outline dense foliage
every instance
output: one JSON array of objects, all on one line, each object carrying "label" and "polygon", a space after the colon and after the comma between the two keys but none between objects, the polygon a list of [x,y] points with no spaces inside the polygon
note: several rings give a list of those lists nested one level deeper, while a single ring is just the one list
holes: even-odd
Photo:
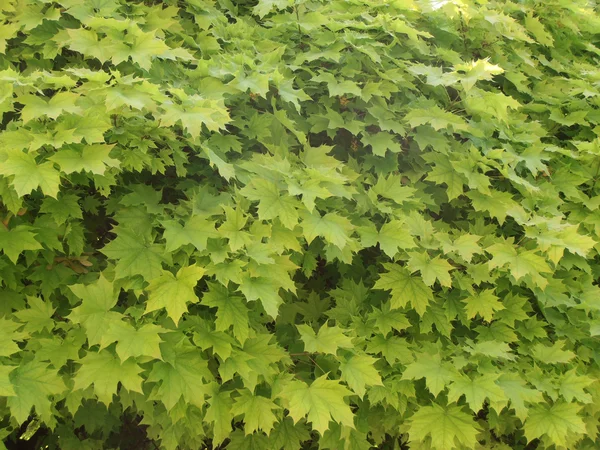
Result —
[{"label": "dense foliage", "polygon": [[580,0],[498,1],[476,0],[165,0],[2,0],[0,7],[0,200],[0,434],[8,447],[27,439],[37,448],[84,449],[119,448],[298,450],[302,449],[597,449],[600,412],[600,245],[600,16],[593,2]]}]

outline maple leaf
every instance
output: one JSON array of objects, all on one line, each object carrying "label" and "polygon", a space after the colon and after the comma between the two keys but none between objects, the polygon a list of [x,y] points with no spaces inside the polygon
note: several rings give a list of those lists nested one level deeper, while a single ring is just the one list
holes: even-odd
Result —
[{"label": "maple leaf", "polygon": [[28,122],[39,117],[46,116],[52,119],[57,119],[63,112],[77,114],[81,114],[82,109],[75,104],[80,95],[70,92],[58,92],[48,100],[43,97],[32,95],[19,96],[19,102],[24,105],[21,111],[21,117],[24,123]]},{"label": "maple leaf", "polygon": [[196,326],[193,339],[194,343],[200,348],[204,350],[212,347],[214,355],[219,355],[223,360],[227,359],[231,355],[232,349],[232,345],[236,344],[235,340],[228,334],[224,332],[211,330],[205,323],[201,326]]},{"label": "maple leaf", "polygon": [[161,245],[152,243],[150,236],[140,236],[133,230],[121,227],[116,229],[117,237],[102,248],[101,252],[110,258],[118,260],[114,271],[118,278],[123,278],[137,275],[141,275],[147,281],[154,279],[162,274],[162,262],[168,262],[169,258],[165,254],[164,249]]},{"label": "maple leaf", "polygon": [[61,394],[67,389],[62,379],[56,371],[48,368],[48,363],[30,361],[15,368],[9,372],[9,377],[14,393],[14,395],[8,397],[6,401],[13,417],[21,424],[29,417],[32,407],[45,420],[49,420],[51,416],[51,402],[48,397]]},{"label": "maple leaf", "polygon": [[161,359],[159,344],[161,340],[159,333],[164,333],[168,330],[153,324],[147,324],[143,325],[137,329],[125,322],[121,321],[116,321],[110,323],[100,338],[100,349],[104,348],[116,341],[117,343],[115,350],[121,361],[125,361],[131,357],[148,356],[157,359]]},{"label": "maple leaf", "polygon": [[449,364],[443,361],[439,355],[423,354],[419,354],[417,360],[407,366],[402,375],[402,379],[411,380],[425,378],[427,388],[436,397],[456,376],[456,370]]},{"label": "maple leaf", "polygon": [[114,291],[113,283],[108,281],[101,273],[99,278],[95,283],[87,285],[80,284],[69,286],[70,290],[83,302],[78,306],[73,308],[68,317],[71,322],[80,324],[84,327],[90,345],[95,345],[100,344],[104,333],[111,324],[120,321],[121,314],[111,310],[116,304],[118,296]]},{"label": "maple leaf", "polygon": [[228,206],[224,206],[223,209],[225,212],[226,220],[218,229],[219,234],[227,238],[229,246],[233,252],[237,251],[246,245],[249,245],[252,241],[250,234],[247,232],[242,230],[246,224],[247,218],[240,209],[234,209]]},{"label": "maple leaf", "polygon": [[448,397],[448,401],[455,402],[459,400],[462,395],[464,395],[467,403],[473,412],[478,412],[482,407],[485,400],[488,399],[492,405],[496,403],[506,401],[506,397],[504,392],[500,386],[495,382],[498,378],[500,374],[485,374],[471,379],[463,375],[455,378],[449,386]]},{"label": "maple leaf", "polygon": [[118,167],[122,164],[120,160],[110,157],[109,155],[115,145],[97,144],[90,145],[78,145],[66,146],[62,148],[48,159],[57,164],[64,173],[68,174],[85,171],[98,175],[104,175],[107,168],[114,167]]},{"label": "maple leaf", "polygon": [[507,243],[496,243],[486,248],[486,252],[492,254],[492,258],[488,263],[490,268],[502,268],[508,264],[510,268],[510,274],[518,281],[529,274],[536,286],[543,288],[547,285],[548,281],[541,275],[544,273],[552,273],[551,269],[546,262],[544,258],[538,255],[533,251],[526,250],[518,252],[513,246]]},{"label": "maple leaf", "polygon": [[493,320],[495,312],[504,309],[504,305],[500,302],[499,298],[493,294],[493,290],[489,289],[477,293],[463,300],[462,301],[466,304],[465,309],[467,313],[467,317],[470,319],[474,318],[478,313],[485,321],[490,322]]},{"label": "maple leaf", "polygon": [[142,378],[138,375],[143,371],[133,360],[129,360],[122,362],[107,350],[103,350],[98,353],[92,352],[88,352],[85,357],[80,360],[81,365],[74,378],[74,389],[84,389],[92,385],[95,393],[99,400],[108,406],[112,402],[113,396],[117,391],[117,387],[120,382],[127,390],[142,393]]},{"label": "maple leaf", "polygon": [[244,429],[246,434],[250,434],[257,430],[261,430],[269,435],[277,419],[272,411],[281,408],[266,397],[254,395],[246,389],[237,392],[241,395],[236,397],[231,410],[234,415],[244,415]]},{"label": "maple leaf", "polygon": [[447,187],[446,193],[449,200],[453,200],[463,194],[464,191],[465,177],[457,171],[453,161],[452,161],[445,155],[432,153],[426,156],[427,161],[435,164],[434,168],[427,175],[427,179],[439,184],[445,183]]},{"label": "maple leaf", "polygon": [[180,121],[184,129],[190,133],[194,138],[201,134],[203,125],[205,125],[209,131],[218,131],[223,128],[230,120],[229,113],[221,101],[209,99],[198,98],[193,104],[193,106],[184,106],[176,104],[163,105],[165,112],[160,118],[163,126],[172,126]]},{"label": "maple leaf", "polygon": [[524,423],[523,428],[525,435],[529,441],[547,435],[553,443],[558,446],[569,447],[568,443],[571,442],[570,436],[574,434],[578,434],[582,435],[586,433],[586,428],[584,422],[578,414],[581,407],[575,403],[570,403],[558,402],[551,406],[543,404],[533,406],[529,412],[527,418]]},{"label": "maple leaf", "polygon": [[273,279],[260,276],[258,277],[253,277],[246,273],[242,277],[239,288],[248,301],[260,300],[261,303],[266,313],[273,318],[277,317],[279,308],[283,301],[279,294],[279,289],[281,286]]},{"label": "maple leaf", "polygon": [[196,249],[201,251],[206,249],[207,242],[208,238],[218,238],[218,234],[215,228],[215,222],[209,220],[200,216],[193,216],[187,220],[183,226],[179,222],[171,220],[165,221],[162,224],[165,230],[163,236],[166,241],[165,251],[172,252],[187,244],[192,244]]},{"label": "maple leaf", "polygon": [[431,406],[422,406],[417,411],[409,420],[409,442],[422,442],[429,436],[431,440],[431,448],[438,450],[450,450],[463,446],[467,448],[473,448],[477,443],[477,436],[479,428],[474,421],[471,415],[464,413],[461,408],[455,405],[451,405],[444,407],[433,403]]},{"label": "maple leaf", "polygon": [[333,420],[350,428],[354,428],[353,415],[348,404],[344,401],[344,397],[350,396],[351,392],[337,381],[327,379],[327,374],[314,380],[310,386],[303,382],[295,380],[289,383],[285,390],[280,394],[288,403],[288,408],[292,419],[296,422],[305,417],[322,436],[329,428],[329,421]]},{"label": "maple leaf", "polygon": [[[501,375],[496,382],[502,389],[509,400],[511,407],[515,409],[516,416],[523,421],[528,415],[529,410],[525,405],[525,403],[540,403],[544,401],[542,392],[527,386],[525,381],[516,374],[507,373]],[[506,404],[506,402],[500,400],[495,402],[498,405],[495,410],[501,410]]]},{"label": "maple leaf", "polygon": [[375,324],[384,335],[388,334],[393,329],[399,332],[411,326],[411,324],[405,314],[398,310],[391,309],[390,304],[385,302],[380,309],[373,307],[373,312],[369,316],[370,318],[375,320]]},{"label": "maple leaf", "polygon": [[344,248],[350,240],[350,236],[354,228],[351,222],[346,218],[335,213],[329,213],[322,216],[315,214],[302,214],[302,228],[304,236],[309,244],[318,236],[322,236],[326,241],[336,246],[340,249]]},{"label": "maple leaf", "polygon": [[149,293],[147,302],[146,303],[145,314],[155,311],[159,309],[165,308],[169,317],[177,324],[184,312],[187,312],[187,303],[194,303],[198,302],[198,298],[194,291],[195,287],[204,274],[205,269],[196,265],[182,267],[175,276],[170,271],[162,271],[160,276],[150,280],[150,284],[146,289]]},{"label": "maple leaf", "polygon": [[15,317],[20,321],[25,323],[24,331],[29,332],[41,331],[45,330],[52,331],[54,324],[52,317],[56,308],[53,308],[51,302],[44,302],[41,298],[35,297],[28,297],[27,302],[29,308],[18,311],[14,313]]},{"label": "maple leaf", "polygon": [[[206,360],[202,359],[199,353],[194,347],[190,348],[177,346],[168,350],[169,356],[164,358],[167,362],[157,362],[152,366],[152,370],[146,382],[161,383],[153,390],[152,399],[161,401],[168,410],[172,410],[181,398],[190,403],[200,407],[204,406],[204,396],[209,393],[207,381],[212,380],[212,376],[208,368]],[[161,349],[166,348],[168,345],[162,344]]]},{"label": "maple leaf", "polygon": [[413,271],[420,271],[423,280],[428,286],[432,286],[435,282],[436,278],[442,286],[450,287],[453,284],[449,272],[450,270],[455,269],[447,261],[439,257],[431,258],[425,253],[410,252],[409,255],[408,267]]},{"label": "maple leaf", "polygon": [[458,77],[465,91],[469,91],[478,80],[491,80],[493,76],[505,72],[502,68],[497,65],[491,64],[488,59],[479,59],[481,60],[473,61],[468,64],[461,64],[454,66],[455,70],[463,72],[465,73],[458,76]]},{"label": "maple leaf", "polygon": [[404,118],[413,128],[421,125],[428,124],[437,131],[438,130],[450,127],[455,131],[466,131],[468,127],[467,123],[459,116],[447,111],[442,110],[438,105],[431,105],[426,109],[416,108],[412,109]]},{"label": "maple leaf", "polygon": [[249,335],[248,316],[248,310],[240,296],[231,295],[226,287],[216,284],[208,282],[209,290],[202,295],[201,300],[201,304],[211,307],[217,307],[215,326],[217,331],[227,331],[231,326],[234,335],[242,345]]},{"label": "maple leaf", "polygon": [[27,250],[37,250],[42,249],[42,245],[35,239],[36,233],[33,232],[34,228],[26,225],[18,225],[11,229],[4,227],[0,227],[0,249],[2,249],[5,255],[16,265],[20,254]]},{"label": "maple leaf", "polygon": [[8,177],[12,177],[11,185],[15,190],[20,198],[28,194],[39,187],[44,194],[56,198],[59,190],[60,182],[59,172],[53,166],[52,162],[46,162],[38,164],[33,156],[19,150],[8,153],[8,157],[0,164],[0,174]]},{"label": "maple leaf", "polygon": [[276,424],[270,435],[270,442],[272,442],[273,447],[288,450],[296,450],[301,447],[302,443],[310,439],[310,435],[307,430],[306,426],[302,424],[294,424],[293,420],[289,417],[286,417]]},{"label": "maple leaf", "polygon": [[163,41],[155,37],[154,33],[146,33],[140,32],[135,38],[132,44],[130,54],[133,62],[138,64],[142,68],[146,70],[150,69],[153,57],[158,57],[163,55],[169,48]]},{"label": "maple leaf", "polygon": [[571,350],[563,350],[564,342],[556,342],[551,346],[547,346],[543,343],[539,342],[531,350],[533,357],[543,363],[550,364],[567,363],[577,356]]},{"label": "maple leaf", "polygon": [[205,417],[206,422],[213,423],[213,441],[215,444],[219,444],[225,440],[231,433],[233,416],[231,412],[231,408],[233,403],[231,397],[231,391],[225,391],[221,392],[214,392],[208,400],[208,406]]},{"label": "maple leaf", "polygon": [[433,294],[430,288],[424,284],[420,277],[415,277],[411,276],[410,272],[397,264],[391,264],[387,263],[383,265],[389,272],[383,273],[374,285],[375,289],[391,290],[392,294],[390,305],[391,309],[401,308],[405,306],[410,302],[413,308],[421,315],[425,312],[427,306],[433,299]]},{"label": "maple leaf", "polygon": [[297,209],[301,204],[293,198],[286,195],[282,195],[277,185],[267,180],[255,179],[242,191],[248,198],[255,201],[259,201],[258,214],[260,220],[271,220],[277,217],[286,228],[293,229],[297,225],[299,216]]},{"label": "maple leaf", "polygon": [[377,360],[367,355],[353,355],[340,363],[341,380],[346,382],[351,389],[360,397],[364,397],[366,390],[366,386],[383,386],[381,378],[377,369],[373,366]]},{"label": "maple leaf", "polygon": [[317,333],[309,326],[305,324],[297,325],[296,326],[304,343],[305,350],[312,353],[315,352],[321,352],[336,355],[338,348],[353,348],[352,339],[347,336],[343,333],[343,330],[336,326],[331,327],[326,324],[319,329]]},{"label": "maple leaf", "polygon": [[361,142],[365,145],[370,145],[374,155],[385,157],[387,149],[394,153],[398,153],[401,151],[401,147],[394,139],[395,136],[393,134],[385,132],[380,132],[375,134],[369,135],[367,134],[362,136]]}]

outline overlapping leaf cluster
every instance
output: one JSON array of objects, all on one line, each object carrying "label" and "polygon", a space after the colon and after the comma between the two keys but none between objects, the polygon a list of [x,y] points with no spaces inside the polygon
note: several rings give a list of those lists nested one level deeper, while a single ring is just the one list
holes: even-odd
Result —
[{"label": "overlapping leaf cluster", "polygon": [[135,448],[318,449],[598,449],[600,297],[600,16],[594,1],[366,0],[169,0],[160,2],[115,0],[2,0],[0,7],[0,200],[0,334],[0,435],[10,444],[23,439],[61,449]]}]

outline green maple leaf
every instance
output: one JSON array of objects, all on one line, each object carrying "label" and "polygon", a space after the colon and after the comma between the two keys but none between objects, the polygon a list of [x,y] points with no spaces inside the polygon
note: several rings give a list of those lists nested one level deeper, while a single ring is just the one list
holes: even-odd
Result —
[{"label": "green maple leaf", "polygon": [[92,352],[88,352],[84,358],[79,361],[81,365],[74,378],[74,390],[85,389],[92,385],[98,400],[108,406],[112,401],[113,395],[117,393],[117,387],[120,382],[124,387],[130,391],[142,393],[142,379],[139,375],[143,370],[131,359],[123,362],[106,350],[102,350],[98,353]]},{"label": "green maple leaf", "polygon": [[361,243],[366,247],[374,246],[378,242],[381,249],[391,258],[397,253],[399,249],[409,249],[414,248],[416,244],[413,237],[408,233],[407,228],[403,221],[399,220],[392,220],[383,225],[379,231],[376,231],[374,227],[361,227],[357,230],[361,236]]},{"label": "green maple leaf", "polygon": [[572,441],[571,436],[576,435],[585,435],[587,432],[586,427],[582,419],[578,414],[581,408],[577,403],[570,403],[558,402],[551,406],[544,404],[536,405],[531,408],[525,421],[523,427],[526,436],[529,441],[539,438],[545,435],[549,437],[552,442],[558,446],[569,448]]},{"label": "green maple leaf", "polygon": [[0,365],[0,395],[6,397],[16,396],[13,385],[10,381],[10,373],[15,370],[17,366]]},{"label": "green maple leaf", "polygon": [[489,399],[491,404],[499,402],[505,402],[506,398],[505,394],[501,387],[495,382],[498,378],[499,374],[485,374],[472,379],[462,375],[456,377],[450,385],[448,393],[448,401],[455,402],[464,394],[466,401],[471,409],[476,413],[481,409],[485,400]]},{"label": "green maple leaf", "polygon": [[54,321],[52,317],[56,308],[53,308],[52,303],[43,301],[41,298],[28,296],[27,303],[29,308],[14,312],[14,315],[18,320],[25,323],[24,331],[29,332],[42,331],[45,329],[51,332],[54,327]]},{"label": "green maple leaf", "polygon": [[[401,176],[390,175],[386,178],[379,176],[376,183],[371,189],[376,195],[389,199],[400,205],[414,198],[416,190],[412,187],[403,185]],[[390,223],[394,222],[393,219]]]},{"label": "green maple leaf", "polygon": [[374,289],[391,290],[392,295],[390,305],[391,309],[395,309],[404,307],[410,302],[413,308],[421,315],[425,312],[427,306],[433,299],[433,294],[430,288],[422,281],[421,277],[412,277],[409,271],[397,264],[391,264],[387,263],[383,265],[389,272],[380,274],[380,278],[375,282]]},{"label": "green maple leaf", "polygon": [[534,251],[528,250],[518,252],[513,246],[508,243],[501,242],[492,245],[485,250],[492,255],[492,259],[488,263],[490,268],[502,268],[508,265],[510,274],[518,281],[525,276],[530,276],[537,287],[544,289],[548,282],[542,275],[544,273],[552,273],[552,270],[542,256],[537,255]]},{"label": "green maple leaf", "polygon": [[50,197],[45,198],[40,209],[40,212],[51,214],[57,224],[59,225],[63,224],[71,217],[79,219],[83,218],[81,209],[78,202],[79,200],[78,196],[70,194],[66,194],[64,195],[60,195],[58,199]]},{"label": "green maple leaf", "polygon": [[477,436],[479,429],[472,416],[463,412],[461,408],[455,405],[449,405],[445,407],[435,404],[429,406],[422,406],[417,411],[409,420],[409,443],[419,443],[425,441],[429,435],[431,442],[431,448],[435,450],[452,450],[463,446],[466,448],[474,448],[477,443]]},{"label": "green maple leaf", "polygon": [[467,123],[459,116],[443,110],[436,105],[430,105],[427,109],[413,108],[405,117],[405,119],[413,128],[421,125],[428,124],[437,131],[438,130],[451,127],[455,131],[467,131],[468,127]]},{"label": "green maple leaf", "polygon": [[458,77],[465,91],[469,91],[478,80],[492,80],[494,75],[502,74],[505,71],[497,65],[491,64],[488,59],[481,59],[467,64],[461,64],[454,66],[455,70],[464,72],[464,75],[460,74]]},{"label": "green maple leaf", "polygon": [[363,398],[366,391],[366,386],[384,386],[379,373],[374,365],[377,360],[367,355],[353,355],[342,361],[340,365],[341,376],[341,380],[346,382],[351,389],[360,397]]},{"label": "green maple leaf", "polygon": [[233,403],[231,397],[231,391],[218,392],[215,388],[215,391],[207,401],[208,407],[206,412],[205,419],[208,422],[213,423],[213,442],[215,446],[221,443],[229,437],[232,431],[232,427],[231,423],[233,419],[233,415],[231,412],[231,408]]},{"label": "green maple leaf", "polygon": [[249,233],[242,230],[246,224],[247,219],[242,210],[238,208],[234,210],[234,209],[228,206],[224,206],[223,209],[225,212],[226,220],[218,229],[219,234],[228,239],[228,243],[231,250],[235,252],[252,242],[252,238]]},{"label": "green maple leaf", "polygon": [[118,279],[137,275],[141,275],[147,281],[154,279],[160,276],[162,272],[162,263],[170,261],[167,253],[165,254],[164,247],[159,244],[154,244],[149,236],[139,235],[134,231],[126,228],[118,227],[116,230],[117,234],[116,238],[103,247],[101,251],[109,258],[118,260],[114,271]]},{"label": "green maple leaf", "polygon": [[235,398],[231,411],[235,416],[244,415],[244,430],[246,435],[250,434],[258,430],[262,431],[269,435],[277,419],[272,411],[280,408],[273,401],[266,397],[254,395],[247,389],[238,390],[239,396]]},{"label": "green maple leaf", "polygon": [[541,342],[536,344],[531,350],[532,356],[539,361],[546,364],[566,364],[576,357],[575,353],[569,350],[563,350],[565,343],[560,341],[557,341],[552,346],[548,346]]},{"label": "green maple leaf", "polygon": [[147,381],[161,384],[153,390],[152,399],[161,401],[170,412],[181,398],[187,402],[202,408],[205,402],[204,398],[209,392],[209,384],[205,383],[213,378],[208,368],[206,360],[202,359],[196,348],[188,350],[184,348],[176,351],[174,355],[168,358],[169,362],[155,362]]},{"label": "green maple leaf", "polygon": [[85,171],[98,175],[104,175],[107,168],[118,167],[121,165],[121,161],[112,157],[108,156],[115,145],[97,144],[90,145],[80,145],[66,146],[62,148],[48,159],[57,164],[64,173],[68,174]]},{"label": "green maple leaf", "polygon": [[281,10],[291,6],[293,0],[259,0],[257,4],[253,8],[253,14],[258,16],[262,19],[266,15],[270,13],[273,9],[277,10]]},{"label": "green maple leaf", "polygon": [[509,123],[508,109],[518,109],[522,106],[517,100],[500,92],[493,92],[485,91],[474,87],[469,90],[468,95],[463,98],[463,103],[470,114],[476,114],[485,117],[491,117],[504,123]]},{"label": "green maple leaf", "polygon": [[408,267],[413,271],[420,271],[423,280],[428,286],[432,286],[437,278],[442,286],[451,287],[452,283],[451,277],[449,271],[455,268],[444,259],[439,258],[441,257],[430,258],[426,252],[419,253],[415,252],[411,252],[409,255]]},{"label": "green maple leaf", "polygon": [[35,239],[37,233],[31,232],[35,229],[26,225],[17,225],[15,228],[9,229],[3,226],[0,227],[0,249],[2,249],[5,255],[16,265],[19,257],[19,256],[23,251],[30,250],[37,250],[42,249],[42,245]]},{"label": "green maple leaf", "polygon": [[249,274],[245,273],[242,278],[239,288],[244,295],[247,301],[261,300],[260,301],[266,313],[273,318],[277,317],[279,308],[283,301],[279,293],[280,286],[274,279],[263,277],[251,277]]},{"label": "green maple leaf", "polygon": [[421,353],[417,356],[416,361],[407,366],[402,375],[402,380],[412,380],[425,378],[427,388],[435,397],[452,381],[456,378],[457,373],[451,364],[444,362],[440,356],[436,354]]},{"label": "green maple leaf", "polygon": [[394,140],[395,135],[387,132],[379,132],[379,133],[368,135],[370,134],[364,134],[361,139],[361,142],[365,145],[371,145],[372,149],[374,155],[385,157],[386,151],[389,150],[394,153],[398,153],[402,151],[400,144]]},{"label": "green maple leaf", "polygon": [[494,290],[492,289],[488,289],[476,293],[463,300],[462,301],[466,304],[465,309],[467,313],[467,316],[470,320],[478,314],[486,321],[490,322],[493,320],[495,312],[504,309],[504,305],[500,302],[499,298],[493,294]]},{"label": "green maple leaf", "polygon": [[7,152],[7,157],[4,161],[0,163],[0,174],[8,177],[12,177],[11,185],[15,190],[20,198],[28,194],[39,187],[45,195],[56,198],[59,191],[60,181],[59,173],[53,166],[52,162],[45,162],[38,165],[34,157],[19,150]]},{"label": "green maple leaf", "polygon": [[322,216],[318,214],[310,214],[306,213],[301,215],[302,219],[302,226],[303,234],[309,244],[318,236],[324,237],[325,241],[334,245],[341,250],[346,246],[351,239],[350,236],[354,228],[352,224],[347,218],[334,213],[329,213]]},{"label": "green maple leaf", "polygon": [[299,215],[297,209],[301,204],[296,199],[289,195],[282,195],[277,185],[267,180],[261,179],[254,179],[251,184],[242,190],[242,193],[251,200],[255,201],[259,201],[258,214],[260,220],[271,220],[277,217],[286,228],[293,230],[298,222]]},{"label": "green maple leaf", "polygon": [[195,332],[193,336],[193,341],[197,346],[203,350],[210,348],[212,348],[214,354],[219,356],[224,360],[228,358],[231,355],[232,347],[237,342],[230,335],[224,332],[211,330],[205,325],[195,327]]},{"label": "green maple leaf", "polygon": [[434,168],[427,173],[427,179],[438,184],[446,183],[447,187],[446,193],[450,201],[462,195],[464,191],[465,177],[460,173],[456,169],[455,163],[449,159],[446,155],[435,153],[431,153],[426,156],[427,161],[435,164]]},{"label": "green maple leaf", "polygon": [[117,341],[116,352],[122,362],[131,357],[147,356],[157,359],[161,358],[159,345],[161,341],[159,334],[167,332],[167,330],[159,326],[152,324],[147,324],[143,325],[137,329],[125,322],[120,321],[111,322],[103,333],[100,339],[100,348],[104,348]]},{"label": "green maple leaf", "polygon": [[295,425],[293,421],[290,417],[286,417],[276,424],[270,435],[270,441],[273,448],[277,448],[285,450],[296,450],[302,447],[302,443],[310,439],[310,435],[305,424],[299,424]]},{"label": "green maple leaf", "polygon": [[9,376],[14,392],[14,396],[8,397],[6,401],[12,415],[20,425],[30,416],[31,409],[35,408],[36,413],[41,416],[43,420],[49,421],[52,416],[51,403],[48,397],[59,395],[65,391],[66,387],[61,377],[58,375],[56,370],[52,370],[48,368],[48,363],[29,361],[9,372]]},{"label": "green maple leaf", "polygon": [[52,119],[57,119],[63,112],[77,114],[81,114],[82,108],[74,104],[80,95],[71,92],[58,92],[48,100],[43,97],[29,94],[19,97],[19,102],[24,105],[21,111],[21,117],[24,124],[39,117],[46,116]]},{"label": "green maple leaf", "polygon": [[88,340],[90,346],[100,344],[104,333],[109,328],[112,323],[118,322],[121,318],[121,314],[111,310],[116,304],[118,296],[114,291],[113,283],[108,281],[101,273],[99,278],[95,283],[87,285],[80,284],[69,286],[70,290],[83,302],[78,306],[73,308],[68,317],[71,322],[81,324],[85,330]]},{"label": "green maple leaf", "polygon": [[216,331],[228,331],[232,326],[234,335],[242,345],[249,335],[248,316],[248,309],[240,296],[231,295],[226,287],[208,282],[209,290],[202,295],[201,304],[211,307],[217,307],[215,325]]},{"label": "green maple leaf", "polygon": [[[540,403],[544,401],[544,397],[540,391],[531,388],[527,386],[525,381],[516,374],[512,373],[508,373],[503,375],[495,382],[501,387],[504,392],[506,397],[510,400],[511,407],[514,408],[516,417],[523,421],[528,415],[529,410],[524,403]],[[498,412],[507,404],[503,400],[492,404]]]},{"label": "green maple leaf", "polygon": [[193,216],[186,220],[183,226],[178,222],[173,220],[161,222],[165,230],[163,236],[166,241],[165,251],[172,252],[187,244],[192,244],[197,250],[201,251],[206,249],[207,242],[208,238],[218,238],[218,234],[215,228],[215,222],[200,216]]},{"label": "green maple leaf", "polygon": [[180,121],[184,129],[190,133],[194,137],[198,137],[202,132],[202,126],[205,125],[209,131],[218,131],[224,128],[230,120],[229,114],[222,101],[216,100],[198,98],[189,106],[184,106],[176,104],[164,105],[165,113],[159,117],[163,126],[172,126]]},{"label": "green maple leaf", "polygon": [[372,338],[368,344],[368,353],[377,354],[381,353],[383,357],[387,360],[389,364],[394,364],[397,360],[405,364],[413,361],[413,356],[405,340],[396,336],[391,336],[385,337],[379,334]]},{"label": "green maple leaf", "polygon": [[411,326],[411,324],[405,314],[396,309],[391,309],[390,304],[388,303],[383,303],[380,309],[373,307],[373,312],[369,316],[370,319],[374,319],[376,327],[385,335],[386,335],[393,329],[400,332]]},{"label": "green maple leaf", "polygon": [[99,59],[103,63],[110,59],[110,48],[99,41],[98,36],[95,32],[81,28],[71,29],[67,30],[69,37],[69,46],[72,50],[83,54],[84,55]]},{"label": "green maple leaf", "polygon": [[312,422],[312,427],[322,435],[329,429],[330,419],[354,429],[353,413],[343,398],[353,394],[337,381],[327,379],[327,374],[315,379],[310,386],[303,382],[295,380],[289,383],[284,391],[280,394],[288,403],[288,408],[293,421],[297,422],[306,416],[308,422]]},{"label": "green maple leaf", "polygon": [[338,348],[352,348],[353,346],[352,339],[344,334],[342,329],[336,326],[329,326],[328,324],[324,324],[316,334],[309,325],[303,324],[296,326],[304,343],[305,350],[312,353],[317,352],[336,355]]},{"label": "green maple leaf", "polygon": [[169,49],[165,42],[155,37],[154,33],[147,33],[139,32],[135,38],[131,46],[130,55],[133,62],[138,64],[142,68],[146,70],[150,69],[152,62],[152,58],[161,56],[166,53]]},{"label": "green maple leaf", "polygon": [[69,114],[65,114],[60,117],[59,122],[56,128],[57,133],[63,133],[68,136],[68,143],[81,143],[84,139],[87,144],[92,144],[97,143],[104,144],[105,140],[104,135],[111,127],[112,125],[104,107],[90,107],[86,108],[84,116]]},{"label": "green maple leaf", "polygon": [[169,317],[177,324],[184,312],[187,312],[187,303],[194,303],[198,302],[198,298],[194,290],[195,287],[204,274],[205,269],[196,265],[181,268],[176,275],[164,270],[160,276],[150,280],[150,284],[146,289],[149,293],[147,302],[146,303],[145,314],[155,311],[159,309],[165,308]]},{"label": "green maple leaf", "polygon": [[16,36],[16,35],[19,30],[20,26],[14,23],[6,23],[0,30],[0,54],[5,54],[6,50],[7,41],[11,39]]},{"label": "green maple leaf", "polygon": [[534,17],[532,12],[529,12],[525,18],[525,25],[526,29],[530,32],[539,43],[545,46],[553,47],[554,39],[551,33],[548,33],[544,26],[537,17]]},{"label": "green maple leaf", "polygon": [[259,94],[261,97],[266,98],[269,88],[270,74],[254,73],[249,74],[242,74],[227,84],[236,88],[243,92],[250,90],[250,92]]},{"label": "green maple leaf", "polygon": [[572,369],[559,377],[558,391],[564,398],[567,402],[571,402],[576,399],[578,401],[582,403],[592,403],[592,396],[583,390],[588,387],[596,381],[594,379],[585,375],[581,375],[577,373],[577,369]]}]

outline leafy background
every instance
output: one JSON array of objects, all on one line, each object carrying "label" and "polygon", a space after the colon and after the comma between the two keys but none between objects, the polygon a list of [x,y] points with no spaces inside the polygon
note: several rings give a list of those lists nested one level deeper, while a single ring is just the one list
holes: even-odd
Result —
[{"label": "leafy background", "polygon": [[182,0],[154,1],[96,0],[3,0],[0,9],[0,199],[0,300],[0,434],[8,447],[79,449],[121,448],[322,449],[595,449],[599,447],[600,223],[600,18],[595,1],[371,0]]}]

